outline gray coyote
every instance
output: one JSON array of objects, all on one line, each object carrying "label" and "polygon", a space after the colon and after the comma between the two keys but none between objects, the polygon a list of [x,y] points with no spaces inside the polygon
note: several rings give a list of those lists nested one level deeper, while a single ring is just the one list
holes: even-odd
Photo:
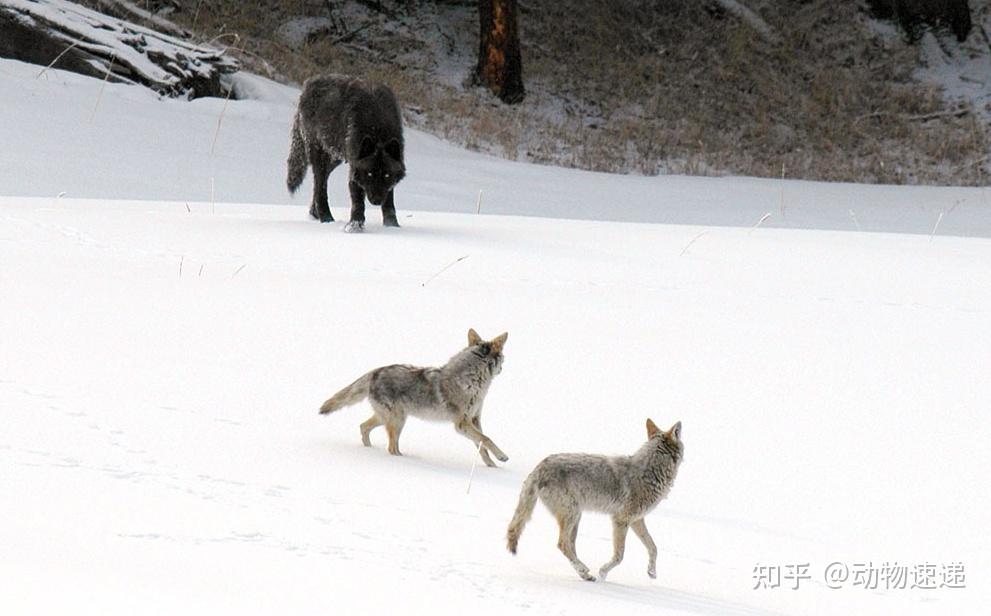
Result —
[{"label": "gray coyote", "polygon": [[648,441],[631,456],[611,457],[587,454],[557,454],[549,456],[540,462],[524,481],[518,505],[507,532],[508,550],[515,555],[520,536],[539,498],[556,518],[560,529],[558,547],[583,580],[595,581],[587,566],[577,557],[575,545],[578,526],[583,510],[612,514],[614,553],[613,558],[599,569],[599,577],[604,580],[610,570],[623,560],[627,530],[631,527],[647,549],[649,558],[648,575],[656,578],[656,548],[643,519],[670,491],[683,455],[680,421],[667,431],[661,431],[651,420],[646,419]]},{"label": "gray coyote", "polygon": [[509,459],[496,444],[482,432],[480,416],[484,399],[493,378],[501,372],[504,357],[502,352],[509,333],[504,333],[489,341],[484,340],[471,328],[468,332],[468,346],[454,356],[442,367],[418,367],[406,365],[392,365],[376,368],[335,394],[320,407],[320,414],[326,414],[357,403],[368,397],[374,415],[360,425],[362,442],[366,447],[371,445],[369,435],[378,426],[384,425],[388,436],[388,452],[393,455],[400,455],[399,438],[407,417],[412,416],[427,420],[451,421],[458,432],[476,444],[482,459],[487,466],[495,466],[489,452],[503,463]]}]

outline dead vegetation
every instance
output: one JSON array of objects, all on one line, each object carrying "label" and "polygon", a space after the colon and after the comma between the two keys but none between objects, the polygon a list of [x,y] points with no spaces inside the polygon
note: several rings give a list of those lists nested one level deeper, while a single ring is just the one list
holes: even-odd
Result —
[{"label": "dead vegetation", "polygon": [[[644,173],[727,174],[860,182],[983,185],[989,144],[987,125],[968,110],[949,107],[938,91],[912,80],[919,52],[901,38],[879,35],[857,3],[828,1],[745,0],[744,4],[769,27],[772,37],[748,20],[696,0],[571,0],[520,0],[520,23],[527,99],[519,106],[503,106],[489,93],[463,84],[476,60],[478,28],[474,1],[271,0],[248,3],[231,0],[190,0],[169,17],[204,40],[238,33],[240,61],[275,79],[297,83],[318,72],[358,73],[389,83],[403,102],[408,122],[443,138],[507,158],[613,172]],[[283,26],[306,16],[315,19],[295,45],[288,42]]]}]

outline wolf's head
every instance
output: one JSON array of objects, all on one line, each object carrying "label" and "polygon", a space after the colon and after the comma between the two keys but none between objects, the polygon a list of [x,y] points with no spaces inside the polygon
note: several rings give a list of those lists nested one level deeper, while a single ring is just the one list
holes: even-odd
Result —
[{"label": "wolf's head", "polygon": [[392,139],[383,143],[367,136],[361,141],[358,160],[351,161],[352,171],[352,180],[362,188],[371,204],[380,206],[384,203],[389,193],[394,187],[405,175],[405,167],[403,161],[402,144],[396,139]]},{"label": "wolf's head", "polygon": [[505,332],[489,341],[484,341],[474,329],[469,329],[468,334],[468,347],[474,355],[487,361],[492,367],[492,371],[493,375],[500,374],[504,357],[502,351],[508,336],[508,332]]}]

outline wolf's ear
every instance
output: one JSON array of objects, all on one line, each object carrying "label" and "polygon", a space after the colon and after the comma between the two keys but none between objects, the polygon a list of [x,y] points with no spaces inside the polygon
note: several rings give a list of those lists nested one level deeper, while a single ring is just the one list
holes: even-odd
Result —
[{"label": "wolf's ear", "polygon": [[365,158],[375,153],[376,147],[376,142],[371,136],[364,136],[360,144],[358,156],[360,158]]},{"label": "wolf's ear", "polygon": [[508,337],[508,332],[504,332],[504,333],[498,336],[491,341],[491,348],[494,353],[501,353],[505,343]]},{"label": "wolf's ear", "polygon": [[397,139],[390,139],[384,146],[384,151],[392,158],[397,161],[402,161],[402,147]]},{"label": "wolf's ear", "polygon": [[659,428],[656,425],[652,420],[648,418],[646,422],[647,434],[648,432],[648,438],[652,437],[660,432]]},{"label": "wolf's ear", "polygon": [[680,420],[671,427],[667,433],[667,435],[675,440],[680,441],[681,439],[681,430],[682,426]]},{"label": "wolf's ear", "polygon": [[482,339],[478,333],[473,329],[469,329],[468,334],[468,342],[469,346],[473,346],[482,342]]}]

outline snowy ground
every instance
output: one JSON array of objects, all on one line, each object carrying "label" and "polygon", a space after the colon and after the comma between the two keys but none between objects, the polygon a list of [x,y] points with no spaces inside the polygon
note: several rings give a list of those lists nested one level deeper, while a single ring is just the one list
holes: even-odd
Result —
[{"label": "snowy ground", "polygon": [[[305,219],[305,193],[289,208],[281,186],[290,106],[270,101],[230,102],[213,157],[209,150],[223,101],[161,102],[137,89],[108,86],[90,123],[100,83],[7,61],[0,63],[0,271],[0,547],[0,608],[5,613],[353,613],[712,614],[971,614],[991,600],[987,489],[991,328],[991,217],[980,190],[918,189],[680,178],[625,178],[509,163],[461,152],[418,133],[409,135],[410,176],[399,190],[401,230],[382,229],[373,208],[368,233],[352,236]],[[643,440],[647,416],[665,426],[682,419],[687,456],[671,497],[646,519],[660,548],[657,581],[647,579],[645,551],[631,536],[626,559],[605,583],[582,583],[556,549],[554,521],[539,508],[513,558],[502,541],[524,475],[545,455],[561,451],[631,453]],[[389,457],[378,433],[371,449],[361,448],[358,430],[367,406],[320,418],[315,410],[327,396],[369,368],[394,361],[436,365],[459,349],[470,326],[487,337],[508,330],[507,361],[486,402],[485,429],[511,458],[501,469],[478,468],[466,494],[474,449],[448,427],[410,421],[403,435],[404,458]],[[936,586],[953,562],[965,567],[965,588],[866,589],[851,578],[829,590],[823,572],[834,561],[868,570],[897,562],[918,582],[916,565],[933,564]],[[595,568],[611,554],[608,520],[588,514],[579,534],[578,553]],[[754,589],[757,566],[781,566],[781,587]],[[792,591],[786,566],[807,563],[810,577]],[[345,190],[338,171],[331,203],[343,204]],[[862,228],[917,234],[855,232],[853,217]],[[635,222],[551,219],[542,215]]]},{"label": "snowy ground", "polygon": [[[19,146],[0,148],[0,195],[187,201],[296,204],[295,212],[305,215],[311,189],[309,178],[294,199],[285,190],[285,158],[288,152],[288,132],[297,92],[259,79],[243,79],[239,90],[266,99],[229,102],[204,98],[190,102],[158,99],[147,90],[111,84],[101,91],[100,81],[51,70],[38,79],[38,66],[0,60],[0,109],[11,110],[0,129],[0,139]],[[481,191],[481,213],[633,222],[752,227],[784,228],[877,231],[991,237],[991,193],[974,188],[887,187],[742,178],[658,177],[625,176],[516,164],[461,150],[424,133],[407,130],[408,175],[396,196],[399,210],[475,213]],[[331,205],[347,207],[346,173],[343,168],[331,175]]]}]

